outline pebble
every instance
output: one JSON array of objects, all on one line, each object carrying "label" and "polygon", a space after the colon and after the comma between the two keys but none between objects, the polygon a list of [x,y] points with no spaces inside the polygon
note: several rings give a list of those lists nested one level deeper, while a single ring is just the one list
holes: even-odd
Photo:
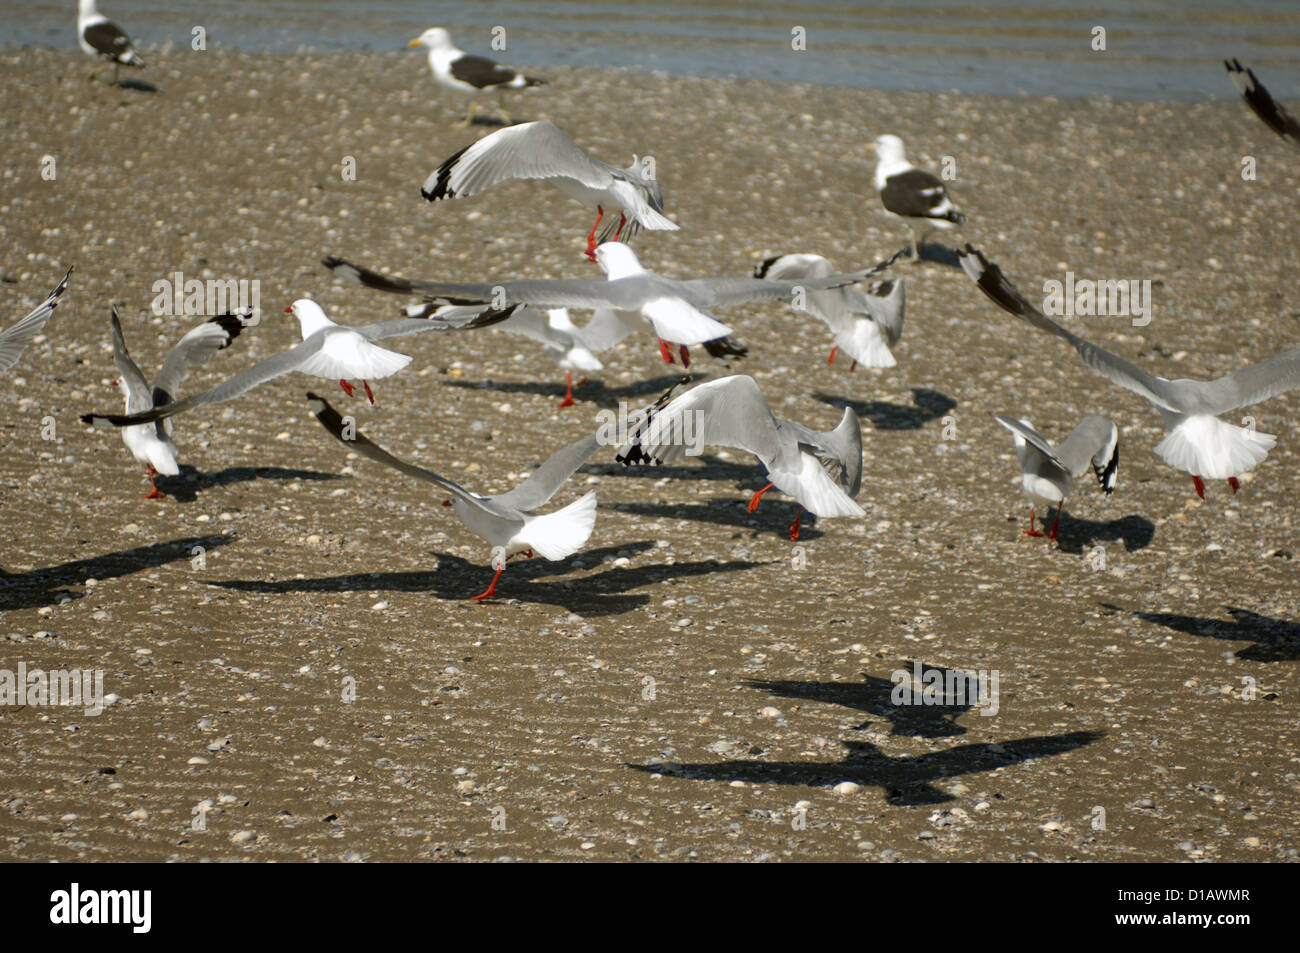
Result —
[{"label": "pebble", "polygon": [[842,795],[849,795],[857,793],[861,790],[861,786],[855,782],[845,780],[838,783],[832,789],[834,793]]},{"label": "pebble", "polygon": [[250,844],[257,839],[257,835],[254,831],[245,829],[238,831],[231,835],[230,840],[235,846]]}]

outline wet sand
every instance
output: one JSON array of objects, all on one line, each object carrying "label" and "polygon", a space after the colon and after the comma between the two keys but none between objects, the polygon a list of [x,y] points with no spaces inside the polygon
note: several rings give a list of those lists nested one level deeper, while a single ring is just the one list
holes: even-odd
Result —
[{"label": "wet sand", "polygon": [[[0,200],[0,314],[6,327],[77,266],[52,328],[0,382],[0,501],[8,537],[0,578],[0,668],[99,668],[117,701],[96,718],[64,708],[0,708],[0,745],[11,768],[0,804],[0,857],[21,860],[118,859],[1285,860],[1297,857],[1297,468],[1296,393],[1250,409],[1279,445],[1236,495],[1213,483],[1204,502],[1151,451],[1162,435],[1158,415],[991,306],[933,245],[927,263],[905,267],[909,312],[895,370],[826,367],[826,329],[775,304],[725,311],[751,353],[730,370],[755,376],[779,415],[829,428],[847,403],[864,426],[864,520],[808,523],[797,550],[785,534],[795,506],[774,492],[750,515],[744,503],[764,482],[752,458],[719,452],[660,471],[625,472],[600,455],[556,497],[560,505],[596,489],[601,513],[587,551],[565,562],[512,562],[492,602],[466,601],[489,581],[488,552],[424,487],[345,453],[306,412],[304,392],[323,383],[294,377],[178,421],[177,445],[197,474],[159,481],[170,500],[141,500],[148,483],[116,435],[88,430],[76,415],[118,406],[105,318],[117,301],[133,356],[151,372],[193,319],[151,316],[154,281],[172,275],[259,279],[265,321],[190,380],[196,389],[292,344],[298,332],[281,308],[307,293],[352,324],[393,316],[400,300],[334,283],[317,262],[327,252],[411,275],[469,280],[594,274],[579,254],[591,217],[556,190],[520,183],[455,205],[428,206],[417,189],[437,162],[485,131],[453,128],[464,104],[437,93],[421,62],[393,55],[169,54],[132,79],[156,85],[156,93],[88,84],[89,61],[73,52],[24,51],[0,57],[7,98]],[[1297,155],[1236,102],[1178,104],[909,94],[558,69],[550,87],[513,102],[517,118],[549,118],[611,162],[650,151],[681,232],[646,236],[637,247],[646,265],[668,275],[746,274],[768,254],[815,250],[846,269],[883,259],[906,235],[878,209],[869,140],[892,131],[928,169],[955,158],[954,196],[971,218],[964,231],[1030,293],[1063,274],[1153,281],[1154,320],[1080,319],[1081,332],[1162,376],[1216,376],[1300,341]],[[594,427],[599,409],[654,399],[672,380],[648,334],[624,342],[568,410],[557,410],[564,375],[528,340],[484,332],[400,341],[412,368],[377,385],[377,407],[322,389],[382,446],[484,492],[501,492],[557,446]],[[1066,509],[1059,549],[1021,535],[1027,512],[1010,439],[990,414],[1023,415],[1054,439],[1087,412],[1109,413],[1123,429],[1119,489],[1108,499],[1082,479]],[[999,711],[891,705],[890,674],[912,665],[999,672]],[[729,370],[700,352],[694,370],[716,378]],[[1240,177],[1245,154],[1256,157],[1256,181]]]}]

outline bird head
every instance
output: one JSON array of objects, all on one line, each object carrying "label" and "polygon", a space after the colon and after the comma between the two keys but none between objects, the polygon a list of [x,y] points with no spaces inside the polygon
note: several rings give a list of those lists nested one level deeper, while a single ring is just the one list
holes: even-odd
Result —
[{"label": "bird head", "polygon": [[328,318],[322,308],[314,301],[304,298],[295,301],[284,309],[284,313],[291,314],[299,320],[302,336],[304,340],[313,333],[333,324]]},{"label": "bird head", "polygon": [[450,48],[452,44],[448,31],[440,27],[431,27],[408,43],[408,48],[423,46],[433,50]]},{"label": "bird head", "polygon": [[598,246],[595,252],[595,259],[610,280],[614,280],[644,273],[644,269],[640,264],[635,252],[627,245],[621,242],[605,242]]},{"label": "bird head", "polygon": [[900,162],[905,160],[905,152],[902,140],[897,136],[890,134],[884,134],[874,140],[873,146],[879,159],[886,162]]}]

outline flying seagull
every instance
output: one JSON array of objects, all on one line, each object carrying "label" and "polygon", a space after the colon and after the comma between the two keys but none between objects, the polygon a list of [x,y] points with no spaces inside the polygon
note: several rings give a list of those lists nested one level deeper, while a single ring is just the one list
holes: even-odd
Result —
[{"label": "flying seagull", "polygon": [[[203,365],[219,351],[229,346],[242,330],[253,322],[252,313],[224,314],[211,318],[188,331],[168,355],[151,388],[141,370],[128,354],[116,308],[111,307],[110,322],[113,357],[120,376],[112,383],[124,392],[126,413],[134,414],[167,404],[174,399],[178,387],[187,377],[191,369]],[[173,476],[179,473],[175,446],[172,440],[173,425],[169,417],[152,423],[122,428],[122,438],[135,459],[147,465],[151,487],[147,500],[166,496],[155,486],[155,472]]]},{"label": "flying seagull", "polygon": [[0,332],[0,374],[15,366],[24,351],[37,334],[41,333],[52,316],[66,287],[73,269],[70,267],[56,288],[50,292],[41,304],[11,327]]},{"label": "flying seagull", "polygon": [[[596,209],[598,215],[587,238],[586,254],[594,261],[596,244],[608,241],[631,240],[641,227],[654,230],[678,230],[678,226],[663,215],[664,205],[652,158],[633,155],[632,163],[623,169],[590,156],[551,122],[543,120],[501,129],[468,146],[444,161],[422,186],[421,195],[429,201],[473,196],[502,182],[515,179],[534,179],[552,182],[579,203]],[[607,213],[612,216],[598,235],[596,231]],[[615,211],[619,212],[617,222],[612,218]]]},{"label": "flying seagull", "polygon": [[933,175],[912,165],[906,160],[903,142],[895,135],[882,135],[875,140],[874,146],[878,159],[875,175],[875,184],[882,204],[887,214],[907,221],[912,234],[911,252],[913,261],[920,261],[919,243],[933,228],[948,229],[965,221],[965,217],[953,204],[942,181]]},{"label": "flying seagull", "polygon": [[1030,527],[1024,534],[1039,537],[1045,534],[1035,529],[1036,508],[1041,504],[1048,512],[1055,505],[1056,515],[1049,534],[1050,540],[1056,541],[1063,503],[1072,488],[1074,480],[1091,466],[1102,490],[1107,495],[1112,494],[1117,481],[1119,461],[1119,431],[1111,419],[1098,415],[1087,415],[1058,448],[1037,432],[1027,420],[1014,418],[1008,415],[995,415],[995,419],[1012,433],[1022,473],[1022,488],[1031,501]]},{"label": "flying seagull", "polygon": [[593,490],[569,505],[548,514],[534,515],[534,511],[547,503],[576,470],[592,456],[599,446],[596,435],[589,435],[554,453],[514,490],[494,496],[482,496],[428,470],[399,460],[355,430],[355,423],[343,417],[324,399],[310,392],[306,395],[310,410],[326,430],[352,450],[419,480],[435,484],[451,497],[442,505],[451,507],[469,530],[487,541],[491,548],[494,576],[487,590],[473,598],[479,601],[493,596],[507,560],[522,553],[531,559],[535,553],[552,562],[563,559],[578,551],[587,542],[595,525],[597,501]]},{"label": "flying seagull", "polygon": [[696,454],[706,446],[725,446],[754,454],[765,468],[769,482],[752,496],[747,510],[755,512],[764,493],[775,487],[793,497],[801,506],[790,529],[790,540],[798,539],[803,509],[823,518],[865,516],[865,512],[854,500],[861,483],[862,452],[860,423],[851,408],[846,407],[840,422],[833,431],[820,432],[774,416],[753,377],[735,375],[700,384],[674,399],[670,390],[651,408],[641,413],[630,436],[615,458],[625,466],[652,464],[656,466],[678,460],[690,450]]},{"label": "flying seagull", "polygon": [[[88,414],[82,416],[81,421],[97,426],[111,425],[119,427],[151,422],[202,406],[231,400],[264,383],[293,372],[299,372],[331,380],[337,379],[350,397],[354,390],[348,379],[361,379],[371,403],[374,397],[367,381],[392,376],[409,364],[411,357],[376,346],[373,341],[446,329],[446,325],[419,318],[403,318],[357,327],[337,325],[329,319],[319,305],[309,299],[299,299],[284,310],[300,319],[303,343],[268,358],[206,391],[141,412],[124,415]],[[511,309],[500,311],[479,306],[457,309],[465,321],[491,323],[509,315]]]},{"label": "flying seagull", "polygon": [[1300,346],[1212,381],[1185,379],[1166,380],[1081,338],[1045,316],[983,254],[968,244],[958,257],[965,273],[1001,308],[1048,333],[1061,337],[1075,348],[1083,362],[1115,384],[1144,398],[1160,412],[1169,434],[1154,450],[1167,464],[1192,476],[1197,495],[1204,498],[1204,479],[1226,479],[1234,493],[1239,487],[1238,477],[1260,464],[1277,441],[1275,436],[1226,423],[1219,415],[1266,400],[1300,385]]},{"label": "flying seagull", "polygon": [[114,64],[114,85],[118,85],[120,68],[123,65],[139,68],[146,66],[135,49],[129,36],[116,24],[104,17],[97,9],[95,0],[80,0],[78,20],[79,44],[85,53],[104,59]]},{"label": "flying seagull", "polygon": [[606,242],[596,249],[597,262],[606,273],[606,279],[543,279],[474,283],[459,283],[409,279],[381,274],[333,256],[322,261],[339,278],[391,293],[444,295],[459,301],[490,302],[495,309],[517,304],[543,308],[606,309],[621,312],[626,321],[639,317],[650,323],[659,339],[660,353],[666,363],[675,363],[670,345],[678,345],[683,365],[689,367],[688,347],[730,336],[733,330],[707,313],[709,309],[732,306],[756,299],[790,299],[800,293],[837,287],[862,281],[882,272],[906,253],[902,250],[883,263],[858,272],[801,281],[746,277],[699,278],[681,281],[665,278],[643,268],[632,249],[621,242]]},{"label": "flying seagull", "polygon": [[[880,282],[864,291],[852,285],[808,294],[807,310],[826,324],[835,336],[827,364],[832,364],[839,350],[844,350],[853,361],[849,373],[859,364],[868,367],[894,367],[897,362],[890,350],[900,339],[904,320],[905,292],[903,279]],[[817,254],[787,254],[768,258],[755,268],[755,277],[794,279],[822,278],[835,273],[829,260]]]},{"label": "flying seagull", "polygon": [[468,54],[454,46],[447,29],[433,26],[408,43],[408,47],[425,47],[428,51],[428,62],[435,79],[441,86],[475,97],[471,102],[470,111],[461,124],[468,127],[481,107],[476,95],[484,90],[497,90],[500,116],[507,123],[511,122],[504,100],[505,90],[546,85],[546,80],[532,77],[483,57]]},{"label": "flying seagull", "polygon": [[1293,146],[1300,147],[1300,123],[1276,102],[1251,69],[1245,67],[1235,58],[1224,63],[1231,80],[1246,103],[1265,124]]}]

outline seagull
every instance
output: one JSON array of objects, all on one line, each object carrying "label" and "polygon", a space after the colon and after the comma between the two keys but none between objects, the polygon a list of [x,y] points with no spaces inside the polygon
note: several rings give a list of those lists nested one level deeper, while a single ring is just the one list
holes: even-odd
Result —
[{"label": "seagull", "polygon": [[66,287],[73,269],[70,267],[56,288],[50,292],[41,304],[11,327],[0,332],[0,373],[8,371],[15,366],[26,348],[39,333],[41,333],[52,316]]},{"label": "seagull", "polygon": [[78,20],[79,43],[84,52],[90,55],[104,58],[114,64],[114,86],[118,85],[120,67],[124,65],[140,68],[146,66],[135,49],[129,36],[116,24],[110,21],[97,10],[95,0],[80,0]]},{"label": "seagull", "polygon": [[[942,181],[930,173],[917,168],[907,161],[902,140],[893,135],[882,135],[875,140],[874,145],[878,158],[874,181],[883,206],[889,215],[907,220],[912,233],[912,261],[920,261],[919,242],[933,228],[948,229],[965,221],[965,217],[953,204]],[[925,229],[918,233],[918,227]]]},{"label": "seagull", "polygon": [[[808,294],[807,310],[823,321],[834,333],[834,341],[827,364],[833,364],[837,351],[843,349],[852,359],[850,374],[858,364],[868,367],[895,367],[897,362],[890,350],[901,338],[905,305],[904,280],[878,282],[866,291],[850,286]],[[787,254],[768,258],[754,269],[755,277],[796,279],[822,278],[835,273],[829,260],[817,254]]]},{"label": "seagull", "polygon": [[[677,231],[678,225],[663,216],[663,200],[652,159],[633,155],[632,164],[623,169],[590,156],[551,122],[542,120],[501,129],[468,146],[444,161],[422,186],[421,195],[429,201],[473,196],[504,181],[515,179],[538,179],[553,182],[573,199],[597,210],[597,217],[587,237],[586,253],[594,262],[597,243],[632,239],[640,228]],[[598,237],[596,232],[607,212],[612,216]],[[616,225],[612,217],[616,209],[619,213]]]},{"label": "seagull", "polygon": [[[499,114],[507,124],[512,120],[505,108],[504,91],[508,88],[522,88],[546,85],[546,80],[527,76],[512,68],[503,66],[487,58],[468,54],[454,46],[447,29],[432,26],[407,44],[409,48],[425,46],[428,50],[428,63],[436,81],[443,86],[464,94],[475,95],[484,90],[496,89],[499,99]],[[469,126],[480,108],[476,97],[471,103],[470,110],[462,125]]]},{"label": "seagull", "polygon": [[[124,392],[126,413],[131,414],[162,406],[173,400],[177,389],[192,369],[203,365],[219,351],[229,346],[243,329],[254,322],[251,312],[215,316],[187,332],[167,357],[151,389],[143,373],[128,354],[116,308],[112,307],[110,313],[111,339],[114,361],[120,376],[111,383]],[[175,446],[172,440],[172,420],[164,418],[153,423],[122,428],[122,438],[135,459],[147,465],[151,488],[145,499],[165,498],[154,482],[155,472],[171,476],[179,475]]]},{"label": "seagull", "polygon": [[1236,58],[1225,61],[1225,66],[1232,82],[1247,104],[1265,124],[1293,146],[1300,147],[1300,123],[1275,101],[1266,88],[1260,83],[1251,69],[1244,67]]},{"label": "seagull", "polygon": [[[264,383],[293,372],[299,372],[331,380],[338,379],[345,393],[352,397],[354,390],[348,379],[360,379],[372,404],[374,400],[368,381],[388,377],[402,369],[411,361],[411,357],[376,346],[373,341],[446,329],[443,325],[425,319],[403,318],[356,327],[338,325],[329,319],[319,305],[309,299],[299,299],[284,310],[300,320],[303,343],[268,358],[206,391],[144,411],[125,415],[87,414],[80,417],[83,422],[101,427],[107,425],[120,427],[152,422],[205,405],[231,400]],[[513,309],[502,311],[480,307],[459,309],[464,321],[490,323],[501,320]]]},{"label": "seagull", "polygon": [[997,422],[1011,431],[1022,472],[1022,488],[1031,501],[1030,527],[1024,535],[1040,537],[1045,534],[1035,529],[1036,507],[1041,504],[1047,511],[1056,506],[1056,514],[1049,535],[1051,541],[1056,541],[1063,501],[1071,490],[1075,478],[1081,475],[1091,466],[1104,493],[1109,496],[1117,483],[1119,460],[1119,430],[1109,418],[1099,415],[1086,416],[1058,448],[1037,432],[1027,420],[1014,418],[1008,415],[994,415]]},{"label": "seagull", "polygon": [[519,304],[542,308],[605,309],[621,312],[624,321],[639,317],[650,323],[659,339],[660,353],[666,363],[675,363],[670,345],[678,345],[683,366],[689,367],[689,347],[731,336],[733,330],[710,315],[705,309],[737,305],[758,298],[789,299],[801,291],[829,289],[865,280],[889,267],[906,253],[902,250],[885,262],[862,271],[799,282],[766,278],[740,277],[701,278],[682,281],[665,278],[643,268],[632,248],[620,242],[607,242],[597,247],[595,256],[607,279],[543,279],[478,283],[457,283],[409,279],[381,274],[335,257],[326,257],[322,263],[339,278],[391,293],[446,295],[458,301],[490,302],[495,309]]},{"label": "seagull", "polygon": [[571,504],[548,514],[534,515],[534,511],[547,503],[570,476],[598,450],[597,435],[589,435],[554,453],[514,490],[494,496],[478,495],[430,471],[399,460],[361,434],[350,419],[344,418],[324,399],[308,391],[308,408],[334,437],[361,454],[419,480],[435,484],[451,496],[443,505],[450,506],[470,531],[486,540],[491,548],[495,574],[487,590],[472,598],[480,601],[493,596],[508,559],[521,553],[532,559],[535,553],[550,561],[562,560],[581,549],[592,533],[596,517],[597,499],[592,490]]},{"label": "seagull", "polygon": [[1169,434],[1154,450],[1168,465],[1192,475],[1197,496],[1204,498],[1204,479],[1226,479],[1234,493],[1240,488],[1238,477],[1259,465],[1276,442],[1276,436],[1229,424],[1219,415],[1260,402],[1300,386],[1300,346],[1212,381],[1188,379],[1166,380],[1073,334],[1040,312],[983,254],[968,244],[958,255],[963,270],[998,306],[1046,332],[1062,338],[1074,347],[1085,364],[1117,385],[1144,398],[1160,412]]},{"label": "seagull", "polygon": [[615,457],[624,466],[665,463],[679,460],[690,449],[697,453],[706,446],[726,446],[756,455],[767,472],[768,484],[753,494],[748,505],[749,512],[755,512],[764,493],[775,487],[793,497],[801,507],[789,531],[791,540],[798,540],[803,509],[823,518],[865,516],[865,511],[853,500],[861,486],[862,449],[860,424],[852,409],[846,407],[840,422],[833,431],[820,432],[774,416],[753,377],[734,375],[700,384],[673,400],[671,389],[652,407],[641,413],[630,437]]}]

